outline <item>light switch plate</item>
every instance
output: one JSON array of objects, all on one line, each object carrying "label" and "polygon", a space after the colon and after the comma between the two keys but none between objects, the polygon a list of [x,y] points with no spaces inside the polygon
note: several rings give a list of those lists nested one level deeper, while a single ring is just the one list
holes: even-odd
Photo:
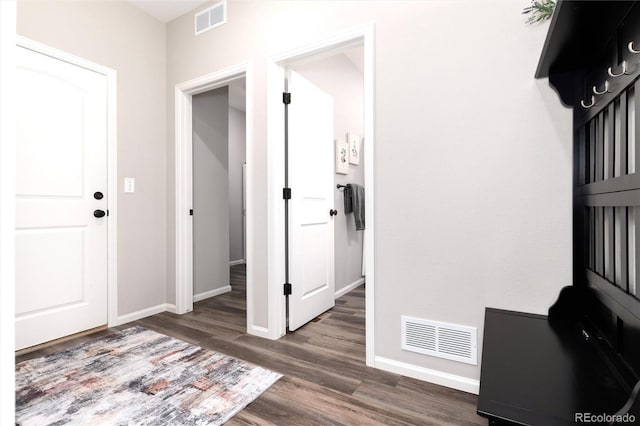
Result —
[{"label": "light switch plate", "polygon": [[127,193],[134,193],[135,191],[135,178],[131,178],[128,177],[124,178],[124,192]]}]

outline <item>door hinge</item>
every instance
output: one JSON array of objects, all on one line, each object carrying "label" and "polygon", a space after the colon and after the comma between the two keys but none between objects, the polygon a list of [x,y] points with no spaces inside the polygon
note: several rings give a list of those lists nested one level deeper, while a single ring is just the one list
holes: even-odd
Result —
[{"label": "door hinge", "polygon": [[284,295],[291,295],[292,293],[292,284],[288,283],[285,283],[284,286]]},{"label": "door hinge", "polygon": [[192,209],[189,210],[189,215],[192,216],[194,215],[194,210]]},{"label": "door hinge", "polygon": [[288,200],[290,200],[292,196],[291,188],[283,188],[283,199]]},{"label": "door hinge", "polygon": [[283,102],[285,105],[289,105],[291,102],[291,93],[284,92],[283,95]]}]

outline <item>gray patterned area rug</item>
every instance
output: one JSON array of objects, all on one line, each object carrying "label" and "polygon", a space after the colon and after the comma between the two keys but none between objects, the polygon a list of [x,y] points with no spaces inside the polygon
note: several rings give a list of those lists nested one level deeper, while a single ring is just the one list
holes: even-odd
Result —
[{"label": "gray patterned area rug", "polygon": [[20,425],[200,425],[215,425],[224,423],[256,398],[278,380],[282,375],[234,358],[210,351],[174,338],[139,327],[132,327],[118,333],[85,343],[51,355],[22,362],[16,366],[16,422]]}]

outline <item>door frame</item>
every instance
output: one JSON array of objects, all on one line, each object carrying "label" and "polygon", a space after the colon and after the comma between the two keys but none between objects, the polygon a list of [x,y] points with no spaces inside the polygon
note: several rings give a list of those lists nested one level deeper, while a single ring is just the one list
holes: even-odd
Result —
[{"label": "door frame", "polygon": [[42,43],[20,36],[16,36],[16,45],[53,58],[97,73],[105,76],[107,84],[107,195],[108,222],[107,227],[107,288],[108,293],[107,302],[108,326],[119,325],[118,316],[117,244],[117,203],[118,191],[117,156],[117,71]]},{"label": "door frame", "polygon": [[[374,74],[375,70],[375,24],[369,24],[322,40],[309,43],[269,58],[269,72],[281,75],[283,79],[283,86],[279,88],[268,88],[270,99],[281,98],[284,87],[284,78],[287,64],[314,56],[334,52],[361,45],[364,50],[364,147],[365,186],[367,191],[365,199],[365,208],[367,219],[367,225],[365,231],[365,251],[366,263],[365,267],[366,285],[365,295],[366,299],[365,323],[366,341],[366,365],[374,367],[375,344],[374,340],[375,310],[375,264],[375,217],[374,202],[375,188],[374,184],[375,110]],[[269,275],[268,279],[269,319],[270,333],[275,339],[286,333],[286,300],[283,294],[284,272],[284,208],[281,195],[281,191],[284,186],[284,164],[283,157],[284,153],[283,108],[278,111],[268,111],[268,170],[277,171],[269,173],[268,190],[268,229]],[[292,94],[292,102],[295,102],[295,94]]]},{"label": "door frame", "polygon": [[0,384],[0,424],[15,424],[15,379],[15,356],[14,352],[15,332],[15,204],[15,153],[16,149],[15,136],[15,114],[14,110],[16,24],[16,1],[0,1],[0,171],[0,332],[3,342],[0,348]]},{"label": "door frame", "polygon": [[176,251],[175,266],[175,305],[177,314],[183,314],[193,310],[193,218],[188,213],[193,206],[192,109],[192,96],[225,86],[236,79],[245,78],[246,86],[245,153],[246,169],[246,244],[245,259],[247,266],[247,283],[246,287],[247,297],[247,329],[249,333],[253,323],[253,310],[248,308],[253,306],[253,287],[250,281],[252,276],[253,218],[253,190],[252,186],[253,142],[253,77],[251,64],[243,63],[175,85],[175,247]]}]

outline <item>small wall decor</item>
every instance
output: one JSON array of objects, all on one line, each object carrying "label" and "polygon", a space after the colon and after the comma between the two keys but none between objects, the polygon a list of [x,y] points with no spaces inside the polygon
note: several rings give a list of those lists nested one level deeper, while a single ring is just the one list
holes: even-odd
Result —
[{"label": "small wall decor", "polygon": [[345,141],[340,141],[336,140],[335,142],[336,164],[335,168],[337,174],[348,174],[349,166],[349,144]]},{"label": "small wall decor", "polygon": [[360,161],[360,147],[361,141],[360,137],[354,134],[349,134],[348,132],[347,136],[347,140],[349,145],[349,164],[359,165]]}]

